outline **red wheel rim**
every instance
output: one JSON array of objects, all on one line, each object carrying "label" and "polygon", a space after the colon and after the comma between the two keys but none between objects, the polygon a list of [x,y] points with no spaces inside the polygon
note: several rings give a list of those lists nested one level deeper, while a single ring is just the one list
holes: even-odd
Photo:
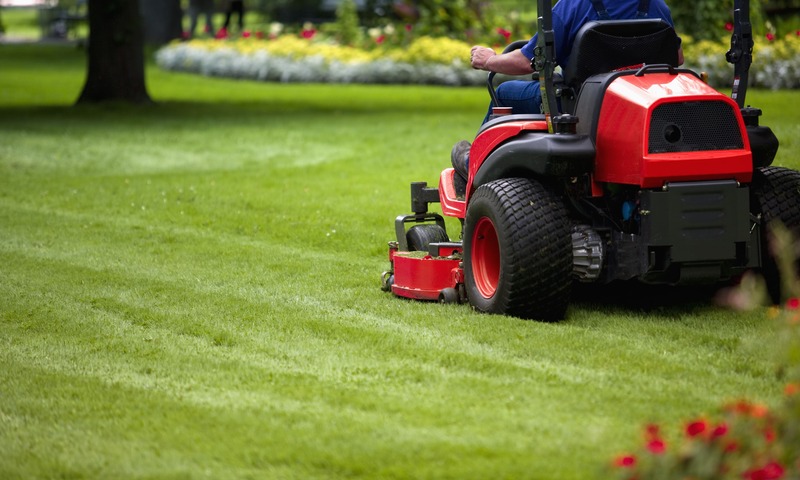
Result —
[{"label": "red wheel rim", "polygon": [[473,234],[471,259],[472,267],[472,272],[477,289],[483,297],[490,298],[497,292],[500,274],[500,259],[499,244],[496,230],[492,221],[486,217],[482,217],[478,222]]}]

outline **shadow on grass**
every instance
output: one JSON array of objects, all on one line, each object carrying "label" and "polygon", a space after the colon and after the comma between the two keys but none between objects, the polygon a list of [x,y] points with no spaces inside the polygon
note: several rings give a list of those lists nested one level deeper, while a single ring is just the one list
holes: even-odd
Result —
[{"label": "shadow on grass", "polygon": [[365,117],[393,117],[405,115],[412,117],[441,111],[435,107],[408,107],[398,108],[375,105],[329,102],[323,104],[286,100],[257,100],[245,102],[158,101],[152,105],[134,105],[110,103],[101,105],[40,106],[8,106],[0,107],[0,122],[26,120],[42,125],[52,121],[65,121],[70,120],[103,123],[107,122],[144,121],[181,121],[190,123],[206,123],[210,121],[221,123],[243,123],[260,122],[266,124],[308,118],[309,120],[330,118],[336,121],[344,116]]},{"label": "shadow on grass", "polygon": [[573,304],[581,308],[609,313],[614,312],[645,313],[657,312],[661,315],[673,316],[689,313],[694,313],[698,310],[716,305],[715,298],[722,287],[718,285],[714,286],[685,286],[649,285],[632,280],[623,282],[615,282],[605,285],[577,284],[573,292]]}]

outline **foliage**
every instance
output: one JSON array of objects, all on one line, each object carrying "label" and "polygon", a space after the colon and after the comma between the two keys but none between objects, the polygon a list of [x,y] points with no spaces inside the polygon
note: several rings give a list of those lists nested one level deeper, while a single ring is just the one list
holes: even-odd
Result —
[{"label": "foliage", "polygon": [[[792,32],[781,38],[776,38],[772,36],[765,36],[756,40],[750,74],[751,85],[764,87],[772,89],[791,88],[800,88],[800,32]],[[729,85],[731,81],[731,71],[732,67],[725,59],[725,53],[731,46],[721,41],[701,40],[697,41],[687,37],[684,41],[684,51],[686,59],[686,66],[695,70],[709,73],[709,83],[718,87]]]},{"label": "foliage", "polygon": [[337,42],[341,45],[355,45],[359,43],[361,39],[361,32],[358,14],[354,0],[342,0],[336,10],[336,20],[332,25],[332,29],[335,33]]},{"label": "foliage", "polygon": [[421,32],[434,36],[467,35],[468,39],[473,32],[482,30],[482,7],[481,2],[474,0],[419,0],[414,2],[419,14],[418,27]]},{"label": "foliage", "polygon": [[[733,20],[732,10],[733,0],[670,0],[668,3],[677,29],[681,34],[688,33],[699,40],[716,40],[718,31]],[[755,33],[759,33],[763,22],[760,5],[761,0],[751,0],[750,12],[751,20]]]},{"label": "foliage", "polygon": [[746,401],[733,402],[725,406],[714,420],[702,417],[686,422],[683,428],[683,437],[675,442],[676,446],[670,446],[663,437],[658,425],[647,425],[644,434],[644,447],[639,453],[618,456],[613,463],[617,470],[617,478],[644,480],[680,480],[690,478],[696,480],[771,480],[800,478],[800,389],[800,383],[789,383],[786,388],[785,399],[777,409],[771,410],[763,405]]},{"label": "foliage", "polygon": [[[644,480],[668,479],[721,480],[731,479],[760,480],[800,479],[800,296],[800,283],[794,266],[795,244],[788,231],[780,225],[773,225],[773,251],[777,252],[785,286],[793,295],[782,308],[773,307],[768,310],[769,317],[780,324],[779,332],[770,344],[777,352],[776,374],[785,381],[784,397],[777,407],[770,409],[764,405],[745,400],[734,401],[724,406],[719,413],[711,418],[699,417],[685,423],[682,437],[669,446],[658,425],[652,424],[645,428],[644,445],[639,452],[619,456],[613,462],[618,478]],[[758,281],[744,281],[728,298],[736,298],[735,305],[758,305],[764,300],[765,290]]]}]

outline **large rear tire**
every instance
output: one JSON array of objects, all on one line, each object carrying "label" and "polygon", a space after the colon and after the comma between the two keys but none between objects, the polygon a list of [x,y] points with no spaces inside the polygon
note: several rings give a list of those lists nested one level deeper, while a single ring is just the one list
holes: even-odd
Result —
[{"label": "large rear tire", "polygon": [[523,178],[499,179],[480,186],[470,200],[465,220],[464,253],[465,284],[469,301],[478,311],[546,321],[556,321],[564,318],[571,294],[572,278],[572,249],[570,227],[566,209],[561,199],[538,182]]},{"label": "large rear tire", "polygon": [[[795,240],[800,239],[800,172],[781,167],[764,167],[754,171],[751,187],[754,213],[761,215],[762,273],[765,279],[769,293],[773,302],[778,303],[782,302],[789,293],[782,288],[781,273],[779,267],[779,252],[774,252],[772,246],[773,242],[771,230],[778,221],[793,235]],[[795,256],[793,266],[795,276],[800,271],[798,260]],[[787,252],[794,255],[798,252]]]}]

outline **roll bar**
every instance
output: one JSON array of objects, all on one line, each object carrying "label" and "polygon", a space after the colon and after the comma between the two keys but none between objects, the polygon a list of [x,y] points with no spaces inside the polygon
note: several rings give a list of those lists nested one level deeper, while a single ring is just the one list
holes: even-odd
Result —
[{"label": "roll bar", "polygon": [[740,108],[744,108],[749,79],[749,71],[752,61],[752,55],[754,44],[752,33],[752,26],[750,22],[750,15],[749,0],[734,0],[734,21],[731,39],[731,48],[726,54],[726,60],[734,66],[734,76],[731,96]]},{"label": "roll bar", "polygon": [[542,105],[549,131],[553,133],[552,117],[560,115],[553,82],[553,75],[555,67],[555,45],[554,32],[552,28],[552,5],[550,0],[538,0],[538,30],[537,45],[534,50],[532,65],[533,70],[539,72],[539,77],[542,101]]}]

